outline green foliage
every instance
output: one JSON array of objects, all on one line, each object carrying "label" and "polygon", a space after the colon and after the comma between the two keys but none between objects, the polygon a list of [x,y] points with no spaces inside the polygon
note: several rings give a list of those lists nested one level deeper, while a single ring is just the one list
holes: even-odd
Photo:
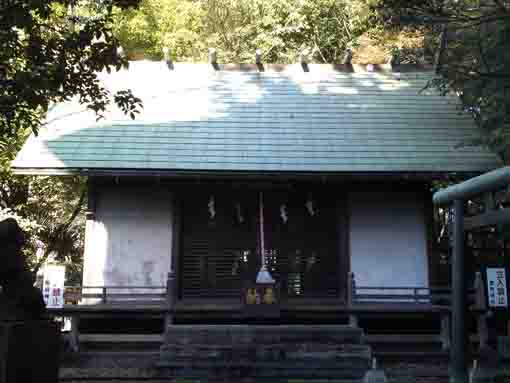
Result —
[{"label": "green foliage", "polygon": [[480,136],[463,145],[482,145],[497,153],[506,164],[510,163],[510,8],[510,2],[505,0],[488,0],[484,1],[466,0],[429,1],[419,0],[379,0],[376,7],[381,23],[390,20],[404,28],[410,25],[419,28],[428,27],[430,37],[427,41],[429,50],[435,50],[438,55],[438,76],[429,84],[444,93],[455,92],[461,96],[463,111],[472,114],[480,128]]},{"label": "green foliage", "polygon": [[162,47],[166,45],[171,47],[175,56],[180,59],[186,58],[191,59],[198,58],[201,53],[204,42],[200,41],[201,37],[199,33],[202,29],[202,10],[199,2],[176,0],[142,0],[138,9],[131,9],[126,11],[118,10],[115,14],[114,30],[121,43],[122,47],[126,50],[128,57],[137,58],[141,56],[149,58],[162,58]]},{"label": "green foliage", "polygon": [[99,119],[112,101],[133,118],[142,106],[140,100],[128,90],[122,90],[113,95],[104,88],[96,75],[101,71],[119,70],[129,64],[119,51],[119,42],[113,32],[114,4],[117,13],[137,4],[138,0],[107,0],[99,2],[92,0],[60,0],[46,1],[14,0],[1,3],[0,13],[0,219],[14,216],[31,238],[25,252],[29,262],[35,272],[49,258],[72,265],[75,272],[80,272],[84,229],[83,208],[85,196],[84,180],[80,178],[28,177],[16,176],[11,173],[9,165],[25,140],[31,132],[37,133],[51,105],[75,98],[95,112]]},{"label": "green foliage", "polygon": [[[90,109],[95,111],[99,116],[104,112],[110,102],[110,95],[97,79],[97,72],[114,68],[118,70],[127,65],[127,60],[118,53],[118,40],[112,32],[113,16],[113,0],[99,2],[82,0],[78,1],[61,0],[45,1],[15,0],[3,2],[0,12],[0,133],[3,145],[11,139],[17,140],[18,132],[37,131],[50,105],[76,97]],[[128,101],[119,103],[126,113],[131,113],[139,107],[139,101],[128,91],[118,97]],[[116,4],[125,7],[130,3],[123,1]]]},{"label": "green foliage", "polygon": [[37,271],[46,260],[50,258],[67,265],[73,276],[80,275],[82,265],[84,226],[84,217],[83,213],[84,201],[85,179],[78,177],[39,177],[17,176],[10,171],[10,163],[30,132],[28,128],[17,130],[17,135],[1,136],[0,141],[1,148],[0,155],[0,220],[10,217],[15,218],[23,229],[28,235],[28,244],[24,250],[29,265],[33,271]]},{"label": "green foliage", "polygon": [[162,47],[170,47],[175,61],[207,61],[207,48],[212,47],[218,49],[218,59],[222,62],[254,62],[255,49],[262,49],[264,61],[283,63],[296,61],[300,51],[308,50],[311,60],[317,62],[340,62],[347,47],[356,45],[357,38],[369,28],[370,10],[366,2],[351,0],[191,0],[143,0],[138,9],[116,14],[115,33],[130,58],[144,58],[162,59]]},{"label": "green foliage", "polygon": [[5,191],[16,188],[18,193],[14,196],[5,192],[0,199],[0,220],[10,217],[16,218],[22,229],[28,234],[28,243],[25,249],[25,256],[30,267],[35,273],[48,260],[53,260],[72,267],[75,273],[80,273],[83,253],[85,192],[85,179],[78,177],[38,177],[16,176],[5,171],[0,178],[0,188]]}]

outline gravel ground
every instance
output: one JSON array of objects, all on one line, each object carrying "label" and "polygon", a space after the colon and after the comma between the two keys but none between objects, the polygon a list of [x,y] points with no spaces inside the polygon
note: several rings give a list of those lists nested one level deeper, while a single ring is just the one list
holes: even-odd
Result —
[{"label": "gravel ground", "polygon": [[[73,383],[92,383],[117,382],[127,383],[144,382],[153,383],[170,382],[169,378],[158,377],[158,370],[153,367],[159,355],[157,352],[122,352],[118,353],[98,352],[76,354],[64,361],[60,369],[60,382]],[[388,383],[448,383],[448,366],[446,361],[434,361],[424,362],[383,361],[378,364],[384,369],[388,378]],[[510,364],[508,360],[501,368],[498,374],[497,383],[510,383]],[[191,379],[177,379],[174,383],[200,383],[199,381]]]}]

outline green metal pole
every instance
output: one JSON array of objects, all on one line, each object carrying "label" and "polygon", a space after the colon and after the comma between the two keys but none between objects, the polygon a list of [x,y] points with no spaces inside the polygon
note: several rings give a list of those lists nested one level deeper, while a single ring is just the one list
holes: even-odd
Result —
[{"label": "green metal pole", "polygon": [[450,358],[451,367],[450,374],[450,383],[468,383],[467,349],[466,318],[466,292],[465,271],[464,248],[464,202],[461,198],[454,201],[454,212],[453,233],[454,237],[452,267],[452,344]]}]

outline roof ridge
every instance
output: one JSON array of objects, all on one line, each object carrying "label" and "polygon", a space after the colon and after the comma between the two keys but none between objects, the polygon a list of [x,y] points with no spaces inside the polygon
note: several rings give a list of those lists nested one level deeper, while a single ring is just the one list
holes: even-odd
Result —
[{"label": "roof ridge", "polygon": [[[286,64],[270,63],[262,63],[258,64],[252,63],[220,63],[192,62],[173,62],[169,65],[169,70],[178,71],[180,67],[188,67],[193,66],[205,68],[209,67],[211,71],[242,72],[272,72],[270,73],[284,72],[290,70],[301,70],[304,72],[322,72],[326,71],[352,73],[371,73],[375,72],[392,73],[419,72],[434,72],[434,67],[430,64],[424,64],[420,63],[414,64],[399,64],[395,65],[389,64],[346,64],[324,63],[290,63]],[[165,61],[139,60],[133,60],[129,62],[134,65],[145,64],[157,64],[155,63],[165,64]]]}]

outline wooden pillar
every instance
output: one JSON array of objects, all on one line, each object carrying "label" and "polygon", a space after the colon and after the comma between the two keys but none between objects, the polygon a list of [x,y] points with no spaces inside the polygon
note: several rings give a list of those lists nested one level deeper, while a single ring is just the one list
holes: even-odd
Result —
[{"label": "wooden pillar", "polygon": [[446,312],[441,315],[441,332],[440,336],[442,349],[444,351],[449,351],[451,347],[451,326],[450,313]]},{"label": "wooden pillar", "polygon": [[171,252],[170,269],[167,275],[166,294],[166,300],[168,311],[165,315],[165,333],[168,327],[174,323],[174,313],[175,303],[178,299],[179,295],[179,285],[180,255],[181,221],[182,223],[181,201],[178,194],[174,193],[172,208],[173,214],[172,222],[173,226],[172,231],[172,247]]},{"label": "wooden pillar", "polygon": [[179,273],[181,269],[181,236],[182,218],[181,199],[177,193],[175,193],[173,199],[173,217],[172,221],[173,227],[172,233],[171,266],[169,271],[173,276],[173,284],[172,288],[173,296],[173,302],[177,301],[179,297],[180,281],[180,277]]},{"label": "wooden pillar", "polygon": [[464,249],[464,201],[460,199],[454,200],[454,211],[453,234],[454,238],[453,245],[452,274],[452,345],[450,355],[451,364],[450,369],[450,383],[468,383],[467,348],[466,317],[466,283],[465,272]]},{"label": "wooden pillar", "polygon": [[93,221],[95,220],[95,216],[97,205],[97,190],[96,185],[94,180],[91,176],[87,181],[87,209],[85,213],[87,222],[88,221]]},{"label": "wooden pillar", "polygon": [[174,321],[174,317],[173,312],[175,301],[175,275],[173,271],[169,271],[167,278],[166,295],[166,300],[168,311],[165,315],[165,332],[168,326],[172,325]]},{"label": "wooden pillar", "polygon": [[[355,298],[356,290],[355,280],[355,276],[353,272],[349,272],[348,274],[347,293],[347,304],[349,309],[352,309]],[[349,325],[355,327],[359,326],[358,325],[358,319],[356,315],[351,313],[349,316]]]},{"label": "wooden pillar", "polygon": [[70,343],[71,347],[74,352],[78,352],[79,350],[79,321],[80,319],[79,314],[73,314],[71,317],[71,324],[70,339]]},{"label": "wooden pillar", "polygon": [[338,264],[338,285],[339,297],[346,302],[346,306],[352,304],[349,294],[351,287],[350,271],[351,267],[350,260],[350,250],[349,235],[350,229],[349,216],[350,214],[348,200],[348,193],[343,193],[336,204],[336,214],[338,218],[337,226],[338,244],[338,253],[340,258]]}]

